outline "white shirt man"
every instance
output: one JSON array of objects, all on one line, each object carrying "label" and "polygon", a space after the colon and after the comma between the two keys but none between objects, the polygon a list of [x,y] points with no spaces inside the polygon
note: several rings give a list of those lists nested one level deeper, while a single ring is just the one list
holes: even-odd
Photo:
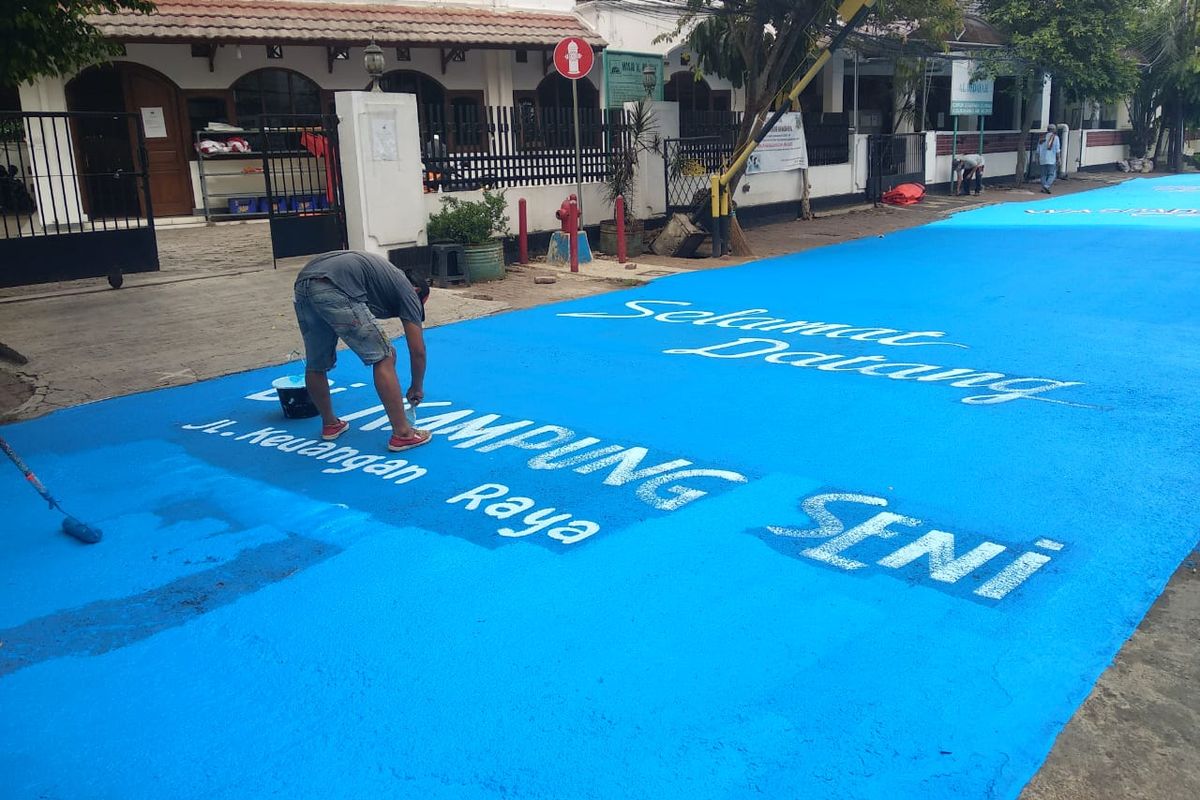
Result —
[{"label": "white shirt man", "polygon": [[1038,145],[1037,150],[1041,174],[1042,193],[1051,194],[1051,187],[1057,176],[1059,155],[1061,150],[1061,142],[1053,124],[1047,126],[1047,130]]}]

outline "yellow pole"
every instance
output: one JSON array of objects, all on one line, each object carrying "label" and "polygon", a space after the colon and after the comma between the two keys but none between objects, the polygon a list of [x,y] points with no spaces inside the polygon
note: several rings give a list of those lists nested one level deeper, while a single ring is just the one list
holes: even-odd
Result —
[{"label": "yellow pole", "polygon": [[766,136],[790,106],[830,60],[834,51],[841,45],[853,30],[865,20],[877,0],[845,0],[838,6],[837,14],[844,22],[843,26],[826,46],[801,78],[792,88],[778,109],[768,120],[752,140],[746,143],[727,168],[719,175],[712,176],[710,188],[713,220],[712,229],[713,257],[724,256],[723,234],[727,229],[725,224],[731,212],[732,205],[729,188],[734,178],[744,167],[753,151]]},{"label": "yellow pole", "polygon": [[[831,59],[833,50],[847,36],[851,29],[849,23],[862,10],[872,8],[877,0],[846,0],[838,7],[837,14],[848,24],[835,38],[829,47],[825,48],[804,75],[793,87],[786,97],[787,104],[794,102]],[[747,143],[720,177],[721,186],[727,186],[741,170],[757,145],[769,130],[765,129],[754,139]],[[786,104],[781,104],[781,108],[786,108]]]}]

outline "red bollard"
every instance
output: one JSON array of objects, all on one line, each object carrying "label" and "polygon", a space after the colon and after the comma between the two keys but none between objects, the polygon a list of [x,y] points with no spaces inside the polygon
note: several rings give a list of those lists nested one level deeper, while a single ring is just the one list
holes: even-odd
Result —
[{"label": "red bollard", "polygon": [[578,242],[579,214],[577,202],[575,196],[571,195],[569,203],[569,212],[567,220],[567,231],[569,238],[570,268],[572,273],[577,273],[579,270],[579,246]]},{"label": "red bollard", "polygon": [[519,225],[519,263],[524,264],[528,264],[528,241],[527,218],[527,204],[525,199],[521,198],[518,205]]},{"label": "red bollard", "polygon": [[623,196],[617,196],[615,203],[616,241],[618,262],[623,265],[627,260],[627,251],[625,229],[625,202]]}]

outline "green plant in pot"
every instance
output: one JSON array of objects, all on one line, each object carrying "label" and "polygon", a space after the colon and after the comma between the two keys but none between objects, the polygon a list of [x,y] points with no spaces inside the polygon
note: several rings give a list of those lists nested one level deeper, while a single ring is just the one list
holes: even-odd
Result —
[{"label": "green plant in pot", "polygon": [[[617,197],[623,197],[625,205],[625,225],[627,253],[632,256],[641,254],[644,249],[644,223],[636,217],[637,173],[641,154],[656,151],[659,145],[656,122],[651,104],[644,98],[632,109],[625,113],[625,126],[621,134],[614,140],[604,186],[604,196],[609,206],[614,208]],[[607,253],[616,253],[616,218],[600,222],[600,251]]]},{"label": "green plant in pot", "polygon": [[508,232],[509,219],[506,215],[507,201],[504,193],[484,190],[481,200],[464,200],[449,194],[442,198],[442,208],[430,217],[427,227],[428,240],[431,244],[452,243],[464,245],[465,265],[472,281],[483,281],[503,278],[505,274],[503,244],[499,238]]}]

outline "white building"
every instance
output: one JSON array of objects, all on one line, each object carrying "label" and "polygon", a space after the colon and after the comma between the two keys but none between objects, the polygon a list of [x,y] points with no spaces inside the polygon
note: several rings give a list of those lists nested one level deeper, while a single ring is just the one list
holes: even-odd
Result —
[{"label": "white building", "polygon": [[[95,16],[91,21],[109,38],[122,44],[125,52],[109,65],[93,67],[66,78],[47,78],[19,88],[19,111],[136,111],[147,108],[161,109],[167,135],[148,138],[155,210],[158,215],[189,214],[200,205],[194,133],[215,122],[249,127],[262,115],[331,112],[334,91],[365,89],[370,82],[363,65],[363,48],[373,41],[383,48],[386,61],[383,89],[416,94],[423,113],[449,121],[480,121],[486,107],[562,108],[570,104],[570,83],[554,72],[549,53],[564,36],[580,36],[602,54],[606,42],[573,13],[573,0],[461,0],[452,6],[427,0],[362,3],[309,0],[161,0],[154,15],[124,14]],[[579,82],[581,105],[600,108],[604,57],[599,57],[590,75]],[[11,93],[0,107],[13,105]]]},{"label": "white building", "polygon": [[[215,123],[247,128],[272,115],[332,112],[334,92],[368,88],[362,50],[372,41],[384,48],[383,90],[416,95],[423,148],[436,132],[451,154],[495,150],[499,130],[510,153],[552,149],[570,135],[571,84],[554,71],[550,51],[565,36],[581,36],[596,52],[595,66],[578,86],[594,182],[604,170],[602,111],[644,96],[644,73],[654,73],[653,99],[678,105],[661,107],[677,116],[663,126],[665,136],[691,137],[730,129],[734,114],[744,107],[744,95],[724,78],[697,74],[691,55],[682,41],[658,41],[675,26],[671,19],[640,13],[635,5],[575,0],[403,0],[361,3],[328,0],[160,0],[157,13],[101,15],[91,21],[125,50],[112,64],[92,67],[65,78],[47,78],[0,96],[0,106],[26,111],[153,111],[161,120],[147,140],[154,211],[159,216],[186,215],[213,202],[203,197],[195,133]],[[894,47],[874,50],[860,39],[857,52],[838,52],[802,97],[810,154],[813,197],[850,195],[865,189],[865,134],[950,130],[948,67],[935,59],[920,84],[919,115],[901,112],[911,95],[897,85]],[[1013,100],[999,79],[994,115],[986,120],[987,139],[975,138],[994,157],[998,176],[1018,145]],[[746,182],[738,201],[745,207],[793,201],[800,191],[797,176],[780,174]],[[98,137],[74,136],[78,159],[104,170],[130,160]],[[927,180],[948,180],[950,148],[964,149],[943,134],[929,133]],[[999,46],[994,30],[970,16],[953,49]],[[254,178],[226,176],[227,183],[255,194]],[[1120,154],[1119,136],[1109,137],[1102,158]],[[959,118],[959,131],[977,131],[974,118]],[[83,211],[87,212],[89,188],[81,187]],[[530,175],[530,183],[546,184],[545,175]],[[1078,163],[1094,163],[1081,148]],[[1049,115],[1049,92],[1040,107]]]}]

